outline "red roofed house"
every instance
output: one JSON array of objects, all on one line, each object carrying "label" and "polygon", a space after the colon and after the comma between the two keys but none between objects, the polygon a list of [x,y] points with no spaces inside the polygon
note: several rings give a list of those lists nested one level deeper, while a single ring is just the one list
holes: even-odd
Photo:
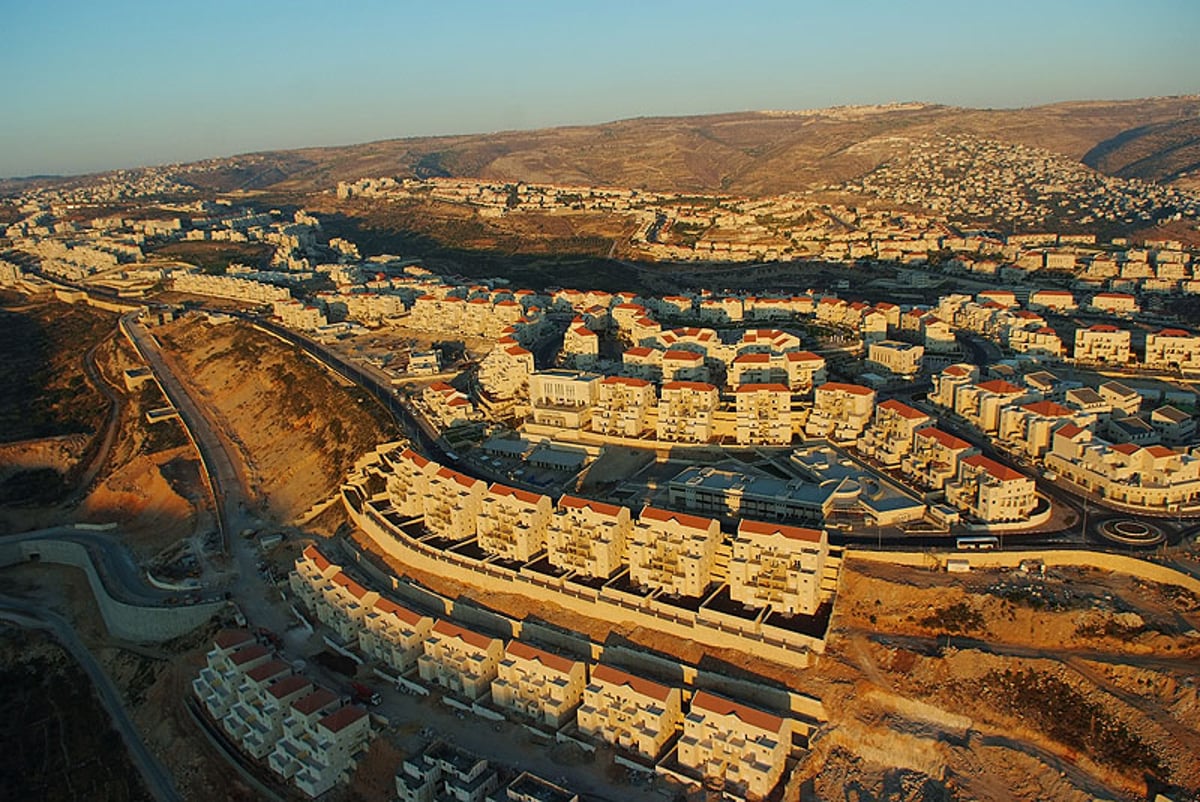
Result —
[{"label": "red roofed house", "polygon": [[503,641],[462,628],[445,620],[440,620],[434,624],[424,645],[424,652],[418,659],[419,676],[424,680],[433,682],[471,700],[475,700],[487,693],[498,672],[498,665],[504,654]]},{"label": "red roofed house", "polygon": [[1164,329],[1156,333],[1147,333],[1145,343],[1144,362],[1147,367],[1193,371],[1200,370],[1200,337],[1180,329]]},{"label": "red roofed house", "polygon": [[1077,362],[1123,366],[1128,365],[1131,357],[1131,332],[1127,330],[1104,324],[1097,324],[1090,327],[1076,329],[1073,356]]},{"label": "red roofed house", "polygon": [[597,403],[591,419],[591,428],[600,433],[628,437],[638,437],[649,428],[648,423],[649,411],[658,403],[654,386],[646,379],[617,376],[608,376],[599,383]]},{"label": "red roofed house", "polygon": [[581,732],[650,760],[657,759],[682,722],[680,689],[661,685],[604,664],[597,664],[592,667],[590,681],[584,692],[583,703],[577,713],[577,723]]},{"label": "red roofed house", "polygon": [[631,581],[642,587],[693,598],[701,596],[712,583],[711,573],[717,550],[722,538],[718,520],[645,506],[632,529],[628,544],[628,559]]},{"label": "red roofed house", "polygon": [[378,660],[399,673],[405,673],[415,666],[433,624],[432,619],[383,597],[378,597],[365,615],[359,633],[359,646],[363,653]]},{"label": "red roofed house", "polygon": [[946,482],[957,476],[959,462],[965,457],[979,453],[979,449],[959,438],[935,427],[930,426],[914,432],[912,452],[903,458],[901,465],[903,473],[922,487],[941,490]]},{"label": "red roofed house", "polygon": [[731,600],[753,608],[771,607],[771,611],[787,615],[810,615],[815,613],[822,599],[820,590],[828,554],[828,540],[825,531],[756,521],[744,518],[739,523],[737,534],[732,544],[732,557],[727,571]]},{"label": "red roofed house", "polygon": [[895,399],[889,399],[876,406],[874,421],[855,446],[858,451],[881,462],[884,466],[893,467],[899,466],[904,456],[911,452],[914,433],[919,429],[929,425],[931,418],[925,413]]},{"label": "red roofed house", "polygon": [[284,724],[285,735],[272,754],[287,753],[295,767],[290,779],[296,787],[311,798],[316,798],[341,782],[347,782],[358,762],[365,754],[373,732],[370,725],[370,716],[364,708],[357,706],[346,706],[335,709],[311,722],[305,717],[289,717]]},{"label": "red roofed house", "polygon": [[581,703],[586,681],[586,668],[584,663],[568,659],[513,640],[507,644],[504,657],[499,664],[497,678],[491,683],[492,699],[498,706],[518,712],[556,730],[572,718],[575,710]]},{"label": "red roofed house", "polygon": [[815,388],[813,406],[805,426],[805,434],[811,437],[825,437],[832,440],[846,442],[856,440],[869,423],[874,412],[876,393],[867,387],[851,384],[828,382]]},{"label": "red roofed house", "polygon": [[706,781],[720,781],[725,788],[739,797],[766,798],[780,782],[791,747],[792,727],[790,720],[746,706],[707,691],[700,691],[693,697],[690,709],[684,720],[683,735],[678,746],[678,758],[680,763],[701,773]]},{"label": "red roofed house", "polygon": [[697,443],[709,442],[713,435],[713,416],[718,404],[718,391],[716,387],[708,383],[674,381],[662,384],[661,395],[657,409],[657,439],[663,441]]},{"label": "red roofed house", "polygon": [[627,508],[563,494],[559,500],[547,531],[548,560],[554,565],[587,576],[605,578],[612,576],[624,563],[628,539],[632,526],[630,514]]},{"label": "red roofed house", "polygon": [[549,523],[553,508],[551,500],[548,496],[493,483],[483,501],[482,511],[477,527],[479,547],[490,554],[494,554],[506,559],[525,563],[545,549]]},{"label": "red roofed house", "polygon": [[1032,457],[1041,457],[1051,446],[1054,429],[1069,422],[1084,426],[1094,424],[1096,417],[1048,400],[1043,400],[1004,408],[998,433],[1002,441],[1019,446]]},{"label": "red roofed house", "polygon": [[985,456],[978,454],[960,460],[957,480],[947,483],[945,490],[947,502],[984,523],[1000,523],[1026,520],[1037,505],[1036,488],[1032,479]]},{"label": "red roofed house", "polygon": [[736,432],[737,442],[742,445],[788,445],[793,437],[791,406],[791,390],[783,384],[743,384],[737,388],[735,395],[736,403]]},{"label": "red roofed house", "polygon": [[487,484],[483,481],[443,466],[429,477],[429,490],[424,501],[424,524],[427,532],[452,541],[460,541],[476,536],[477,522],[482,512],[483,500],[487,493]]}]

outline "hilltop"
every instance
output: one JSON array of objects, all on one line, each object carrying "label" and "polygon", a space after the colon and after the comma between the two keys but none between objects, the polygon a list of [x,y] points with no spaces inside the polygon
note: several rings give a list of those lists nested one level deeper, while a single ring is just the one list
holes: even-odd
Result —
[{"label": "hilltop", "polygon": [[834,108],[800,112],[760,111],[699,116],[638,118],[595,125],[470,135],[387,140],[351,146],[266,152],[196,163],[172,170],[172,179],[208,191],[261,190],[302,193],[328,189],[338,181],[370,176],[418,177],[447,176],[513,181],[636,187],[664,191],[724,192],[752,196],[774,195],[839,183],[868,173],[905,149],[906,142],[944,135],[967,135],[996,142],[1044,149],[1112,175],[1155,181],[1181,181],[1200,163],[1197,121],[1200,116],[1200,95],[1136,100],[1067,102],[1021,109],[975,109],[916,103]]}]

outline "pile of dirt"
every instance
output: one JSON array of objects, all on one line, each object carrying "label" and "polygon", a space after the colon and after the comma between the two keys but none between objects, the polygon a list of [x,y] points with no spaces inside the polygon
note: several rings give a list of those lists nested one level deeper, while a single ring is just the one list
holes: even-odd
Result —
[{"label": "pile of dirt", "polygon": [[[202,487],[193,451],[189,445],[164,452],[137,456],[117,469],[94,488],[75,513],[81,520],[92,522],[116,522],[120,524],[123,540],[137,555],[150,556],[168,544],[192,534],[196,518],[195,503],[201,500]],[[183,463],[183,469],[191,474],[191,479],[176,486],[166,477],[181,468],[176,462]],[[181,494],[179,490],[186,492],[190,499]]]},{"label": "pile of dirt", "polygon": [[286,521],[305,511],[317,500],[329,496],[340,484],[353,462],[363,453],[397,434],[385,412],[362,390],[337,383],[328,372],[289,345],[241,321],[212,326],[199,316],[190,316],[155,330],[181,379],[188,383],[230,436],[232,446],[239,450],[249,472],[248,481],[263,495],[268,513]]}]

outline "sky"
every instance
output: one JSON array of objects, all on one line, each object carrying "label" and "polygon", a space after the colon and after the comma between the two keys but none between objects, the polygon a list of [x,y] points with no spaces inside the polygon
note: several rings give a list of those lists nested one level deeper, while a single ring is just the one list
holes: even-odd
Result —
[{"label": "sky", "polygon": [[4,96],[0,110],[0,177],[73,173],[196,160],[263,150],[358,143],[382,139],[597,123],[631,117],[917,101],[985,108],[1010,108],[1074,99],[1114,99],[1200,93],[1200,0],[1014,0],[1010,2],[883,0],[598,1],[321,0],[180,3],[169,0],[8,0],[0,5],[5,35],[0,57]]}]

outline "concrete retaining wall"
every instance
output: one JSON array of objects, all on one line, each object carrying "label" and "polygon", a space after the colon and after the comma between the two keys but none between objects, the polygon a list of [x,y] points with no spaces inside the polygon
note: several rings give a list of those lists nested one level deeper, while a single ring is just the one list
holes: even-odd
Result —
[{"label": "concrete retaining wall", "polygon": [[389,524],[365,505],[361,514],[346,504],[347,511],[363,532],[386,554],[419,570],[428,571],[484,590],[505,593],[516,591],[530,599],[554,604],[590,618],[649,628],[666,636],[687,639],[707,646],[754,653],[778,662],[798,667],[807,667],[811,661],[811,650],[824,651],[824,640],[784,631],[754,632],[752,626],[736,631],[688,612],[670,610],[649,600],[638,599],[637,603],[624,603],[612,593],[603,592],[593,601],[553,586],[553,581],[544,583],[532,574],[521,574],[463,556],[435,550],[400,533],[396,535]]},{"label": "concrete retaining wall", "polygon": [[41,561],[74,567],[84,571],[109,633],[119,638],[135,642],[161,642],[181,636],[204,624],[224,607],[224,601],[176,607],[151,607],[128,604],[112,597],[103,583],[86,548],[82,544],[59,540],[31,540],[0,545],[0,567],[31,561],[35,557]]}]

